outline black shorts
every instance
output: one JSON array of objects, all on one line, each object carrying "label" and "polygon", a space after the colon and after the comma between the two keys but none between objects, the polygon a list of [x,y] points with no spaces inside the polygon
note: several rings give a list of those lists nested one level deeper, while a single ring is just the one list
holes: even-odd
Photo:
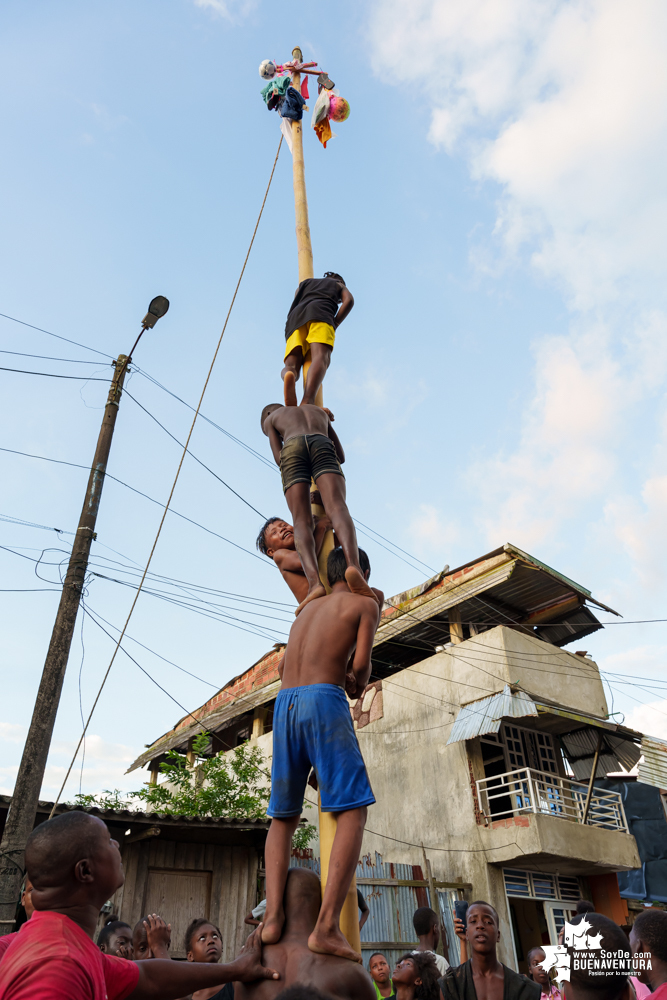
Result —
[{"label": "black shorts", "polygon": [[282,483],[284,492],[296,483],[316,481],[322,474],[329,473],[344,476],[333,443],[328,436],[319,434],[291,436],[283,445],[280,464]]}]

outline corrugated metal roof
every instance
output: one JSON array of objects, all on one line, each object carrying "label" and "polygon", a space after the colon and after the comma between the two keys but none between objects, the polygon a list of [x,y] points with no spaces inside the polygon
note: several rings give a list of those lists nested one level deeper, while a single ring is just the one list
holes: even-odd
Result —
[{"label": "corrugated metal roof", "polygon": [[481,592],[486,591],[509,578],[513,571],[516,563],[509,561],[473,579],[467,579],[458,584],[450,585],[444,592],[440,591],[432,597],[418,598],[416,604],[408,609],[400,609],[395,616],[379,626],[374,643],[374,648],[379,646],[404,632],[446,610],[455,606]]},{"label": "corrugated metal roof", "polygon": [[598,745],[599,733],[603,731],[603,737],[600,756],[596,770],[596,777],[603,778],[610,772],[617,771],[622,768],[628,771],[637,764],[641,752],[639,746],[630,739],[605,731],[598,727],[597,730],[589,727],[562,734],[560,738],[564,747],[575,778],[580,781],[589,780],[593,761]]},{"label": "corrugated metal roof", "polygon": [[214,732],[225,722],[245,713],[274,699],[280,689],[281,683],[278,679],[244,696],[239,696],[236,700],[228,702],[225,706],[217,711],[213,711],[202,719],[168,734],[158,740],[135,760],[125,773],[129,773],[174,748],[181,747],[192,737],[204,732]]},{"label": "corrugated metal roof", "polygon": [[641,744],[641,751],[644,759],[639,763],[638,774],[639,781],[655,786],[662,789],[667,789],[667,742],[650,736],[643,736]]},{"label": "corrugated metal roof", "polygon": [[518,718],[538,715],[537,707],[531,698],[519,689],[512,690],[508,684],[502,691],[464,705],[459,711],[446,745],[490,733],[498,733],[501,721],[504,717]]},{"label": "corrugated metal roof", "polygon": [[[227,817],[194,817],[186,815],[171,815],[155,812],[148,813],[138,810],[124,809],[120,810],[102,809],[95,807],[85,807],[68,803],[59,803],[56,809],[56,815],[72,811],[84,812],[101,818],[107,821],[115,821],[127,823],[134,822],[153,824],[187,825],[191,827],[211,825],[238,828],[247,827],[268,828],[271,821],[265,818],[254,819]],[[53,807],[53,802],[39,800],[38,807],[38,813],[50,812]],[[10,806],[12,797],[4,794],[0,796],[0,808]]]}]

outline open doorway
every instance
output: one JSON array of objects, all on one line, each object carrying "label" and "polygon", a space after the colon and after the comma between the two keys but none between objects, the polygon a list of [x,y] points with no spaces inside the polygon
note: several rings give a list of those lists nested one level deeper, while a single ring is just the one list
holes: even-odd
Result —
[{"label": "open doorway", "polygon": [[545,906],[542,901],[515,897],[508,898],[515,948],[519,972],[528,975],[528,969],[527,955],[532,948],[543,946],[551,943],[549,929],[545,912]]}]

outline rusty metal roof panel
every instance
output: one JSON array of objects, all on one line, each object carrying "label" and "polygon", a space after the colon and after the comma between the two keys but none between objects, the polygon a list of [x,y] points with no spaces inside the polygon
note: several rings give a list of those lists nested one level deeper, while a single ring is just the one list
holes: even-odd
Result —
[{"label": "rusty metal roof panel", "polygon": [[639,764],[638,773],[639,781],[663,789],[667,789],[667,742],[656,738],[644,735],[642,739],[641,748],[643,758]]},{"label": "rusty metal roof panel", "polygon": [[538,715],[538,710],[534,702],[526,693],[519,689],[512,690],[508,684],[501,691],[462,706],[452,728],[447,745],[477,737],[486,734],[499,732],[502,718],[518,718]]}]

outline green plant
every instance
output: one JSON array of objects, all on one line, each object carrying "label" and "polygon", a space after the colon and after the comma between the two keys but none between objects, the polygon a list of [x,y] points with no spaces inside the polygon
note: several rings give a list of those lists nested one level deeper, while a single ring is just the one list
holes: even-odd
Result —
[{"label": "green plant", "polygon": [[[75,797],[76,804],[86,808],[122,810],[134,807],[167,815],[181,815],[193,817],[222,817],[244,819],[265,819],[270,790],[268,783],[270,776],[260,747],[245,743],[228,753],[207,757],[204,752],[210,744],[210,734],[202,733],[193,740],[194,762],[189,762],[186,755],[174,750],[167,751],[167,760],[161,763],[160,770],[165,779],[163,783],[147,786],[137,791],[124,794],[118,789],[104,790],[102,795],[80,794]],[[298,849],[306,849],[316,833],[315,825],[309,823],[300,826],[294,834],[292,846]]]},{"label": "green plant", "polygon": [[129,808],[131,803],[130,799],[134,798],[136,793],[124,793],[117,788],[113,790],[105,789],[101,795],[85,794],[78,793],[75,797],[76,805],[86,808],[97,808],[101,810],[113,810],[117,811]]},{"label": "green plant", "polygon": [[201,733],[193,742],[194,764],[190,763],[184,754],[171,749],[160,767],[165,783],[145,787],[134,795],[149,809],[169,815],[210,816],[251,819],[265,817],[270,791],[264,782],[270,777],[260,748],[246,743],[225,754],[205,758],[204,753],[210,741],[209,733]]}]

